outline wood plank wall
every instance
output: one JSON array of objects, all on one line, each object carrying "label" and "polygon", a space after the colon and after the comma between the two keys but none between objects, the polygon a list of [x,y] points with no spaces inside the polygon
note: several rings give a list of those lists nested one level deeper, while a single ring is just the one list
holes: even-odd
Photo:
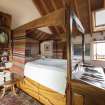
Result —
[{"label": "wood plank wall", "polygon": [[22,74],[23,74],[24,68],[25,63],[33,60],[39,55],[39,41],[35,40],[32,39],[27,37],[25,33],[23,34],[18,35],[20,34],[14,34],[13,37],[13,64],[14,62],[12,70],[17,73]]},{"label": "wood plank wall", "polygon": [[67,50],[66,43],[67,42],[55,41],[54,43],[54,47],[52,48],[54,48],[53,52],[54,54],[54,58],[61,59],[66,59],[67,57],[66,48]]},{"label": "wood plank wall", "polygon": [[20,73],[20,74],[24,72],[22,72],[24,69],[25,60],[25,56],[26,42],[26,36],[25,35],[21,35],[15,34],[17,35],[13,35],[13,62],[14,62],[12,70],[15,72]]},{"label": "wood plank wall", "polygon": [[25,63],[33,60],[38,59],[39,51],[40,47],[39,46],[39,41],[31,38],[29,38],[27,36],[26,41],[26,47],[25,51],[26,49],[25,53],[26,51],[25,55],[26,59],[25,58]]}]

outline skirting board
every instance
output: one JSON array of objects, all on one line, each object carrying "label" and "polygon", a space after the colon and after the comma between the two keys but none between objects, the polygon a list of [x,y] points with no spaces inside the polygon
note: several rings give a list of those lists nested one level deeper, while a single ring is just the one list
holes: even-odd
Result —
[{"label": "skirting board", "polygon": [[25,92],[27,93],[34,98],[37,99],[37,100],[45,105],[66,105],[66,99],[65,95],[63,95],[52,90],[44,86],[43,86],[36,82],[26,77],[23,79],[23,80],[17,83],[17,87],[21,89]]}]

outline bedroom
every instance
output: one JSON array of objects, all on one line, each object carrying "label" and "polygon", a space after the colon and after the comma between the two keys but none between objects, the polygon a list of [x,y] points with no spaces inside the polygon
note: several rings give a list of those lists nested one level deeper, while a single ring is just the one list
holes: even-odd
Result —
[{"label": "bedroom", "polygon": [[0,55],[1,61],[0,66],[1,90],[0,105],[43,105],[41,104],[48,105],[104,105],[105,93],[105,77],[104,73],[105,67],[105,50],[105,41],[104,17],[105,11],[104,13],[105,1],[103,0],[98,1],[96,0],[59,0],[24,0],[11,0],[11,2],[7,0],[0,0]]}]

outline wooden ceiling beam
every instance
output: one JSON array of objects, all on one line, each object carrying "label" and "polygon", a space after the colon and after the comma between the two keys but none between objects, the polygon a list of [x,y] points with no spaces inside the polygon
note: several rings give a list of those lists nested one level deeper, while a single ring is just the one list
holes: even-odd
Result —
[{"label": "wooden ceiling beam", "polygon": [[104,4],[103,2],[104,5],[104,9],[105,7],[105,0],[104,0]]},{"label": "wooden ceiling beam", "polygon": [[43,33],[39,31],[40,32],[36,35],[38,36],[35,38],[39,40]]},{"label": "wooden ceiling beam", "polygon": [[48,34],[44,33],[40,36],[40,40],[42,40],[48,37]]},{"label": "wooden ceiling beam", "polygon": [[64,33],[60,34],[60,35],[62,39],[62,41],[66,41],[67,39],[66,40],[66,35],[67,34]]},{"label": "wooden ceiling beam", "polygon": [[[47,3],[46,0],[41,0],[43,1],[42,4],[44,7],[46,11],[45,10],[46,14],[47,14],[52,11],[56,11],[58,8],[54,0],[48,0],[50,1],[47,0]],[[58,34],[58,36],[60,32],[59,29],[55,26],[54,25],[52,30],[52,27],[49,27],[50,29],[53,33],[54,34]],[[50,3],[50,7],[49,5]],[[53,30],[54,30],[54,31],[53,32]]]},{"label": "wooden ceiling beam", "polygon": [[92,0],[94,1],[93,3],[94,7],[93,5],[95,11],[96,9],[96,0]]},{"label": "wooden ceiling beam", "polygon": [[53,6],[54,10],[58,9],[57,5],[55,4],[54,0],[50,0]]},{"label": "wooden ceiling beam", "polygon": [[[40,14],[43,15],[45,15],[45,10],[43,6],[42,5],[40,0],[32,0],[35,6],[36,8],[37,6],[37,10],[38,9]],[[40,9],[40,7],[41,7],[41,8]],[[42,10],[43,10],[43,11],[42,12]]]},{"label": "wooden ceiling beam", "polygon": [[37,34],[33,33],[33,37],[36,39],[38,39],[40,33],[38,32]]},{"label": "wooden ceiling beam", "polygon": [[[78,18],[81,20],[81,18],[78,5],[79,5],[77,1],[78,0],[74,0],[74,4]],[[81,22],[84,27],[84,24],[83,23],[85,22],[81,21]]]},{"label": "wooden ceiling beam", "polygon": [[89,13],[89,18],[90,24],[89,22],[90,26],[90,33],[92,37],[93,26],[92,23],[92,15],[91,6],[91,2],[92,1],[88,0],[88,5],[89,11],[88,9]]},{"label": "wooden ceiling beam", "polygon": [[57,32],[59,36],[60,33],[60,30],[56,27],[55,28]]},{"label": "wooden ceiling beam", "polygon": [[38,34],[39,32],[38,28],[37,30],[36,28],[34,31],[35,34]]},{"label": "wooden ceiling beam", "polygon": [[[50,0],[52,5],[53,5],[54,10],[57,10],[58,9],[58,6],[57,5],[59,2],[57,3],[57,0],[56,0],[56,3],[55,2],[54,0]],[[55,27],[55,28],[58,34],[60,34],[61,33],[58,27]],[[63,1],[62,0],[59,1],[62,2],[62,4],[61,7],[63,7]],[[56,3],[57,3],[57,4]],[[63,27],[62,27],[63,28]],[[63,30],[64,30],[64,29]]]},{"label": "wooden ceiling beam", "polygon": [[[49,12],[49,10],[46,5],[44,1],[45,0],[40,0],[42,5],[43,5],[45,12],[47,15]],[[40,8],[41,8],[41,7],[40,6]]]},{"label": "wooden ceiling beam", "polygon": [[57,31],[54,26],[51,26],[49,27],[52,33],[54,34],[58,34]]},{"label": "wooden ceiling beam", "polygon": [[60,9],[48,14],[48,15],[41,17],[43,18],[36,19],[19,27],[13,30],[13,34],[17,34],[18,32],[18,34],[23,33],[25,33],[25,31],[30,29],[42,27],[55,26],[64,26],[65,24],[65,10],[66,9],[62,8]]},{"label": "wooden ceiling beam", "polygon": [[[45,1],[47,0],[39,0],[41,5],[38,9],[41,7],[43,7],[42,11],[40,8],[40,13],[43,15],[45,15],[57,9],[55,5],[54,0],[51,2],[51,0],[47,1],[49,0]],[[57,34],[59,34],[58,31],[58,30],[54,25],[52,30],[52,27],[49,27],[49,29],[50,29],[52,33]],[[37,3],[37,1],[33,0],[34,2],[35,3],[36,2]],[[50,7],[49,5],[50,3]],[[39,4],[38,3],[38,5],[39,5]],[[38,7],[38,6],[37,5],[37,7]],[[54,7],[53,8],[53,6],[54,6]],[[54,33],[54,32],[55,32],[56,33]],[[35,4],[35,5],[36,5],[36,4]]]},{"label": "wooden ceiling beam", "polygon": [[58,30],[59,28],[60,33],[64,33],[65,32],[65,28],[63,27],[61,27],[57,26]]},{"label": "wooden ceiling beam", "polygon": [[77,1],[78,0],[74,0],[74,3],[76,10],[77,15],[80,20],[80,15],[78,6]]}]

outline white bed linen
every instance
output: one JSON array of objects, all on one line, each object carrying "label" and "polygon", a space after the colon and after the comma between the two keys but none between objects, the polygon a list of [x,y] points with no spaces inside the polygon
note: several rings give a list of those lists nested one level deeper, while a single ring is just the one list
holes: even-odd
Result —
[{"label": "white bed linen", "polygon": [[67,66],[67,61],[62,59],[41,59],[31,62],[26,63],[24,73],[25,76],[45,86],[51,89],[64,95],[65,93],[66,84]]}]

